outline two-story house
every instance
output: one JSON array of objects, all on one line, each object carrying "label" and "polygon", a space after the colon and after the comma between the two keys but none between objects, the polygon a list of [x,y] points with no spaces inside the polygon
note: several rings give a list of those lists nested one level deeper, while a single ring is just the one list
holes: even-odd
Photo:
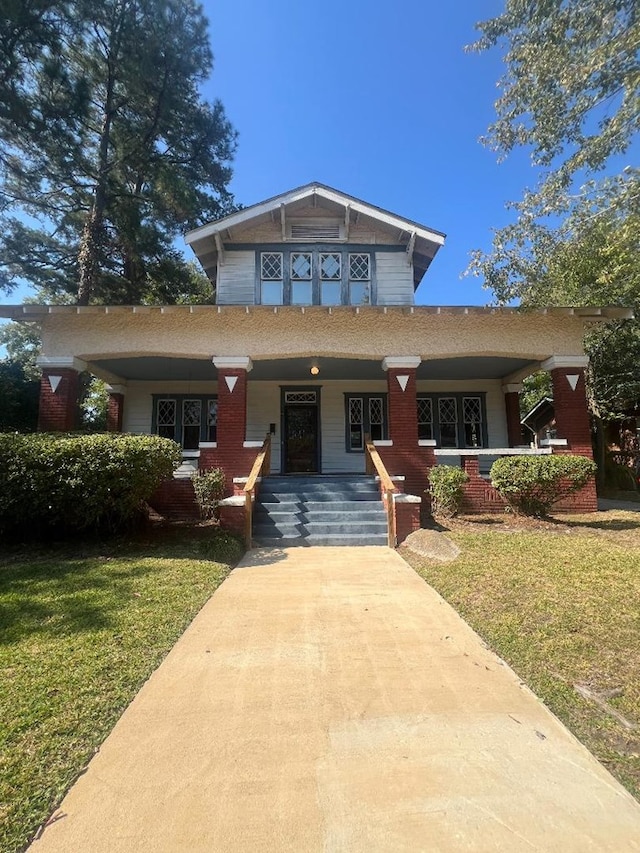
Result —
[{"label": "two-story house", "polygon": [[[175,439],[183,448],[187,464],[224,467],[230,492],[234,478],[246,477],[266,434],[271,436],[271,472],[283,475],[365,472],[365,436],[370,437],[390,474],[405,477],[405,491],[423,494],[429,468],[438,461],[466,465],[476,484],[468,490],[468,501],[479,509],[491,502],[490,485],[476,474],[485,460],[507,452],[592,452],[584,382],[585,358],[582,345],[584,324],[622,315],[622,309],[550,308],[523,313],[514,308],[415,306],[413,294],[445,240],[444,234],[317,183],[310,183],[191,231],[185,238],[217,290],[215,305],[145,306],[12,306],[3,315],[41,321],[43,338],[40,428],[67,429],[74,424],[78,371],[87,369],[111,383],[110,428],[135,433],[155,433]],[[558,434],[550,449],[522,448],[518,393],[523,376],[542,368],[552,372]],[[581,498],[583,508],[595,508],[595,491]]]}]

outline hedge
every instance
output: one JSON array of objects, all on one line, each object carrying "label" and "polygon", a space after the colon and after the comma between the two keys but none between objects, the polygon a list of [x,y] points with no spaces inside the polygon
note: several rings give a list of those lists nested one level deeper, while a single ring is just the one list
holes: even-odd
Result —
[{"label": "hedge", "polygon": [[430,469],[428,476],[430,485],[429,492],[431,496],[432,514],[437,515],[453,516],[457,514],[460,508],[463,496],[463,486],[469,480],[469,476],[462,468],[444,465],[436,465]]},{"label": "hedge", "polygon": [[593,461],[584,456],[558,455],[544,456],[520,456],[502,457],[493,463],[490,474],[492,484],[513,510],[522,514],[541,517],[546,515],[553,504],[583,488],[595,474],[597,469]]},{"label": "hedge", "polygon": [[130,522],[162,481],[170,477],[181,458],[179,446],[175,442],[155,436],[138,436],[119,434],[95,434],[91,435],[38,433],[32,435],[0,434],[0,534],[27,530],[35,536],[46,533],[102,529],[115,530]]}]

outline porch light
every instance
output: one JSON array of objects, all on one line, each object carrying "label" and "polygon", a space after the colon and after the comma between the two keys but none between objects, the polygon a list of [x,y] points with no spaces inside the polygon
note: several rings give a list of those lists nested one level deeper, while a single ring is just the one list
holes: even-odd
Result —
[{"label": "porch light", "polygon": [[315,365],[310,368],[310,372],[313,376],[317,376],[318,375],[320,371],[318,366]]}]

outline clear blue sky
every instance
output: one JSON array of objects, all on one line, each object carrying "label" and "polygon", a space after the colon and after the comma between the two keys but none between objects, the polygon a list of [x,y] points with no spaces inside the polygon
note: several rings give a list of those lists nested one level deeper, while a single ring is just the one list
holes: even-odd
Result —
[{"label": "clear blue sky", "polygon": [[[510,218],[504,202],[518,199],[524,187],[535,183],[527,152],[518,152],[499,166],[495,155],[477,141],[492,120],[497,81],[503,71],[500,53],[466,54],[463,47],[475,39],[474,22],[499,14],[503,4],[497,0],[459,0],[447,3],[407,0],[393,4],[379,0],[327,0],[321,5],[276,0],[204,0],[215,59],[214,74],[204,89],[205,98],[220,98],[240,137],[231,188],[238,202],[248,205],[314,180],[319,181],[448,234],[447,241],[425,277],[416,298],[422,304],[485,304],[492,298],[477,279],[460,278],[473,247],[489,248],[492,228],[503,226]],[[0,295],[1,302],[21,302],[27,290]]]}]

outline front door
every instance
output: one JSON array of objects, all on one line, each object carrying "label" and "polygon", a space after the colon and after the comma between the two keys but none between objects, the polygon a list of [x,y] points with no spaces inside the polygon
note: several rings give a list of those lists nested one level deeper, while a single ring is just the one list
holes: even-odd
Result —
[{"label": "front door", "polygon": [[318,404],[294,404],[290,403],[284,405],[284,427],[283,431],[284,447],[284,473],[318,473],[319,468],[318,451],[319,447],[318,436]]}]

